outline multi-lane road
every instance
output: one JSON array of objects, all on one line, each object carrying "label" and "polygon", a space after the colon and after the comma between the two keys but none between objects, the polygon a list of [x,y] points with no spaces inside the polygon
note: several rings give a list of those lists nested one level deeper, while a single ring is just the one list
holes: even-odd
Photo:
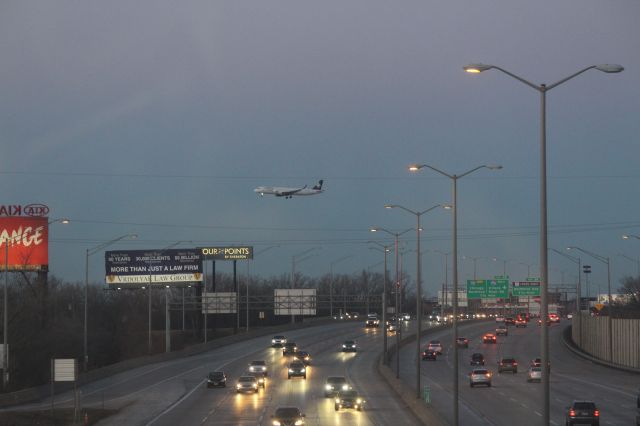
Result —
[{"label": "multi-lane road", "polygon": [[[481,335],[495,330],[495,324],[486,322],[461,325],[459,335],[470,338],[471,342],[468,349],[460,349],[459,366],[460,425],[539,425],[542,411],[542,396],[540,383],[527,383],[527,370],[531,360],[540,356],[540,327],[533,321],[525,328],[509,327],[508,337],[498,336],[498,344],[482,344]],[[580,358],[567,349],[561,341],[561,334],[568,322],[564,319],[561,323],[550,326],[550,358],[551,362],[550,391],[551,425],[565,425],[565,408],[575,399],[594,400],[601,412],[601,425],[635,425],[637,391],[640,384],[640,375],[627,373],[598,365]],[[453,359],[451,329],[436,332],[422,338],[425,347],[429,340],[438,339],[445,345],[443,355],[436,361],[422,361],[422,382],[430,387],[433,407],[452,424],[453,414],[452,409]],[[486,366],[494,372],[492,387],[470,387],[467,374],[471,371],[470,357],[473,352],[483,353],[486,359]],[[409,386],[415,386],[415,345],[409,345],[402,348],[400,357],[401,377]],[[506,355],[514,356],[518,362],[518,373],[497,373],[498,358]]]},{"label": "multi-lane road", "polygon": [[[117,413],[102,421],[99,425],[270,425],[273,412],[280,406],[298,406],[306,415],[306,424],[313,425],[416,425],[420,423],[393,394],[375,371],[375,363],[381,351],[381,330],[364,330],[363,321],[343,322],[297,330],[285,333],[289,340],[297,343],[300,349],[309,351],[313,358],[307,379],[295,378],[288,380],[286,367],[291,358],[282,356],[282,350],[270,348],[271,336],[256,338],[216,349],[203,354],[135,369],[87,385],[82,388],[82,405],[118,409]],[[324,397],[324,384],[326,377],[331,375],[345,376],[367,401],[363,412],[351,410],[335,412],[333,399]],[[235,380],[246,371],[248,363],[253,360],[266,360],[270,370],[266,387],[255,394],[236,394]],[[207,372],[222,369],[228,376],[228,388],[207,389],[205,381]],[[357,340],[358,353],[344,353],[340,351],[343,340]],[[70,405],[71,395],[66,394],[56,397],[58,403]],[[47,407],[49,403],[44,401],[41,408]]]}]

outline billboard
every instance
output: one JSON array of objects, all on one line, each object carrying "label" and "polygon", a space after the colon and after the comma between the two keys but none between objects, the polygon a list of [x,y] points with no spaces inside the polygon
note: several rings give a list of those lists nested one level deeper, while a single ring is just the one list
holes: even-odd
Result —
[{"label": "billboard", "polygon": [[274,289],[274,315],[316,315],[316,289]]},{"label": "billboard", "polygon": [[0,271],[9,270],[22,271],[26,270],[35,271],[46,271],[48,267],[48,217],[26,216],[0,216]]},{"label": "billboard", "polygon": [[194,249],[168,249],[166,250],[133,250],[105,251],[105,260],[106,283],[110,285],[131,284],[145,285],[151,283],[171,284],[198,281],[202,281],[203,277],[202,270],[202,259],[199,251]]},{"label": "billboard", "polygon": [[235,292],[204,292],[202,296],[202,314],[222,314],[237,313],[237,297]]},{"label": "billboard", "polygon": [[253,246],[221,246],[219,247],[204,247],[198,248],[202,255],[203,259],[208,260],[242,260],[253,259]]}]

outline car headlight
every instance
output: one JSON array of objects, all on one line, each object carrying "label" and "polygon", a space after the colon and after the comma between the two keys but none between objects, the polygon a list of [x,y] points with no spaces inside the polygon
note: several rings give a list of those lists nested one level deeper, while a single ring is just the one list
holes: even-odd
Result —
[{"label": "car headlight", "polygon": [[266,371],[266,367],[263,366],[262,369],[262,371]]},{"label": "car headlight", "polygon": [[303,424],[302,420],[297,420],[294,424],[294,425],[299,426]]},{"label": "car headlight", "polygon": [[307,361],[311,358],[308,356],[307,356],[303,359]]},{"label": "car headlight", "polygon": [[291,369],[287,370],[291,373],[293,373],[293,369]]},{"label": "car headlight", "polygon": [[252,365],[250,368],[250,371],[254,371],[254,367]]},{"label": "car headlight", "polygon": [[359,397],[356,401],[357,404],[361,404],[362,402],[362,401]]},{"label": "car headlight", "polygon": [[238,388],[236,389],[238,389],[242,388],[241,387],[240,383],[239,385],[238,383],[236,387]]},{"label": "car headlight", "polygon": [[276,342],[275,339],[272,339],[272,343],[275,343]]},{"label": "car headlight", "polygon": [[306,371],[305,368],[302,368],[301,371],[302,372],[304,373]]},{"label": "car headlight", "polygon": [[260,383],[264,383],[264,379],[262,378],[261,378],[257,381]]},{"label": "car headlight", "polygon": [[344,348],[346,348],[346,345],[344,344],[341,346]]},{"label": "car headlight", "polygon": [[272,424],[274,425],[272,426],[280,426],[281,424],[278,420],[274,420]]},{"label": "car headlight", "polygon": [[257,388],[258,385],[255,383],[251,385],[255,388]]},{"label": "car headlight", "polygon": [[328,383],[325,387],[326,390],[332,390],[333,388],[333,386],[329,385]]},{"label": "car headlight", "polygon": [[347,390],[349,389],[349,385],[345,384],[343,385],[342,386],[342,390]]},{"label": "car headlight", "polygon": [[340,403],[340,399],[339,398],[335,398],[335,403],[338,404]]}]

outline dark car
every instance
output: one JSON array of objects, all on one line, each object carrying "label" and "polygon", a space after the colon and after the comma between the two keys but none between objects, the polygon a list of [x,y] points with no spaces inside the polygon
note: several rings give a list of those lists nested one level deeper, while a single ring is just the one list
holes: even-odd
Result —
[{"label": "dark car", "polygon": [[483,354],[479,353],[472,353],[470,361],[470,365],[475,366],[484,366],[485,364],[485,360]]},{"label": "dark car", "polygon": [[465,337],[458,337],[456,343],[458,347],[464,348],[468,348],[469,344],[469,339]]},{"label": "dark car", "polygon": [[225,373],[220,371],[209,372],[207,379],[207,386],[208,388],[215,387],[226,387],[226,378],[227,380]]},{"label": "dark car", "polygon": [[296,359],[302,362],[306,365],[310,365],[311,361],[311,355],[306,351],[299,351],[294,354],[294,359]]},{"label": "dark car", "polygon": [[517,373],[517,368],[518,364],[515,358],[509,357],[504,357],[499,361],[498,366],[498,373],[503,373],[501,372],[509,371],[515,374]]},{"label": "dark car", "polygon": [[290,355],[294,355],[297,351],[297,345],[293,342],[288,342],[284,344],[283,349],[283,356]]},{"label": "dark car", "polygon": [[508,325],[515,325],[515,319],[511,317],[507,317],[506,319],[505,317],[505,324]]},{"label": "dark car", "polygon": [[271,417],[273,425],[288,426],[293,426],[304,425],[304,421],[305,415],[296,407],[279,407]]},{"label": "dark car", "polygon": [[344,341],[342,345],[342,352],[355,352],[357,351],[356,346],[356,342],[352,340],[346,340],[348,341]]},{"label": "dark car", "polygon": [[300,361],[297,361],[297,360],[290,363],[288,369],[288,379],[291,379],[291,377],[302,377],[306,380],[307,375],[306,372],[306,368],[304,364]]},{"label": "dark car", "polygon": [[338,411],[342,408],[352,408],[361,411],[363,407],[364,401],[358,394],[355,390],[348,390],[346,391],[341,391],[336,395],[334,407],[335,411]]},{"label": "dark car", "polygon": [[437,352],[434,352],[436,351],[425,349],[427,350],[422,351],[421,356],[422,356],[422,360],[431,360],[436,361],[437,359]]},{"label": "dark car", "polygon": [[594,402],[588,401],[573,401],[570,407],[567,407],[566,420],[566,425],[588,424],[598,426],[600,418],[600,413]]},{"label": "dark car", "polygon": [[491,333],[487,333],[483,335],[482,340],[483,343],[491,343],[495,344],[497,343],[497,339],[495,334]]},{"label": "dark car", "polygon": [[379,320],[377,319],[367,319],[365,323],[365,328],[378,328],[379,326]]},{"label": "dark car", "polygon": [[332,376],[327,378],[325,385],[324,393],[325,397],[329,397],[335,395],[339,392],[346,391],[351,389],[351,387],[348,383],[345,377],[341,376]]}]

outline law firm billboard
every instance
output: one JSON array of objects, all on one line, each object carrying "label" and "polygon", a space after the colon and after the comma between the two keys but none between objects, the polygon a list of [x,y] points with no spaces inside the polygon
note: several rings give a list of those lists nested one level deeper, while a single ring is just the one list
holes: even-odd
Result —
[{"label": "law firm billboard", "polygon": [[142,286],[150,283],[174,284],[187,282],[202,281],[203,277],[202,270],[202,257],[199,250],[191,249],[168,249],[166,250],[141,250],[109,251],[105,252],[105,261],[106,281],[107,285],[120,285],[137,284]]},{"label": "law firm billboard", "polygon": [[47,217],[28,216],[0,216],[0,271],[8,270],[21,271],[46,271],[48,268],[48,221]]}]

